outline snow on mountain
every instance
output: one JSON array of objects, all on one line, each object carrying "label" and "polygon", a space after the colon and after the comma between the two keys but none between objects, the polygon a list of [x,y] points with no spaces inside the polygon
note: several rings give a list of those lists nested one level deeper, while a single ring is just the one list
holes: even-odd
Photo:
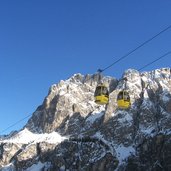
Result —
[{"label": "snow on mountain", "polygon": [[125,146],[121,144],[114,150],[116,150],[117,156],[120,162],[121,163],[130,156],[135,154],[135,148],[134,148],[131,146],[125,147]]},{"label": "snow on mountain", "polygon": [[25,170],[28,171],[41,171],[43,168],[44,170],[49,168],[50,164],[49,166],[49,163],[45,162],[47,163],[43,163],[39,162],[36,164],[34,164],[30,167]]},{"label": "snow on mountain", "polygon": [[41,134],[36,134],[31,132],[26,128],[24,128],[24,129],[15,135],[7,139],[0,141],[1,144],[1,142],[6,143],[10,143],[27,144],[32,143],[34,144],[42,142],[46,142],[54,144],[60,143],[68,138],[60,136],[57,132],[53,132],[48,134],[49,133]]},{"label": "snow on mountain", "polygon": [[[108,170],[114,171],[115,170],[120,171],[125,170],[130,171],[139,169],[143,171],[164,170],[171,170],[171,160],[170,156],[171,152],[171,68],[162,68],[153,71],[141,73],[133,69],[126,70],[120,80],[107,76],[102,78],[103,82],[109,87],[110,96],[108,105],[104,106],[97,105],[94,101],[94,92],[97,85],[101,78],[99,74],[82,76],[81,74],[76,74],[67,80],[63,80],[58,83],[51,86],[47,95],[44,100],[42,105],[39,106],[23,129],[17,133],[4,137],[0,141],[0,170],[5,171],[13,170],[30,171],[48,170],[53,171],[71,170],[75,171],[80,170],[97,170],[101,171]],[[124,110],[118,108],[116,99],[119,92],[124,88],[129,92],[131,99],[131,105],[130,109]],[[125,77],[127,80],[125,83]]]},{"label": "snow on mountain", "polygon": [[104,114],[105,109],[104,106],[100,106],[99,109],[94,110],[91,114],[86,120],[86,122],[90,122],[91,124],[95,122],[98,118],[101,118]]},{"label": "snow on mountain", "polygon": [[4,167],[0,170],[5,171],[11,171],[15,170],[15,166],[11,163],[5,166],[2,166]]}]

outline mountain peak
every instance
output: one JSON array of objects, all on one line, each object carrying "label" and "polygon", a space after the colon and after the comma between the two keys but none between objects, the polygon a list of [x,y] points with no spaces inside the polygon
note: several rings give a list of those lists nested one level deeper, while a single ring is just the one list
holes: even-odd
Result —
[{"label": "mountain peak", "polygon": [[[48,95],[45,98],[42,105],[38,107],[29,120],[24,129],[15,134],[1,140],[0,150],[1,152],[1,165],[7,165],[10,163],[16,163],[8,168],[29,169],[33,168],[36,164],[42,167],[40,169],[46,168],[54,170],[62,170],[66,169],[71,170],[79,170],[84,168],[86,170],[131,170],[137,170],[141,167],[141,170],[157,170],[160,166],[166,170],[171,170],[170,165],[167,164],[171,162],[169,157],[171,150],[171,114],[171,72],[170,68],[163,68],[148,72],[142,72],[132,69],[126,70],[120,80],[107,76],[102,77],[103,82],[108,86],[110,94],[109,99],[109,103],[105,106],[100,106],[94,102],[94,95],[95,89],[101,77],[99,74],[89,75],[75,74],[67,80],[61,80],[58,84],[54,84],[50,87]],[[131,106],[128,110],[119,109],[117,105],[117,94],[124,89],[129,92],[131,100]],[[161,165],[156,165],[157,160]]]}]

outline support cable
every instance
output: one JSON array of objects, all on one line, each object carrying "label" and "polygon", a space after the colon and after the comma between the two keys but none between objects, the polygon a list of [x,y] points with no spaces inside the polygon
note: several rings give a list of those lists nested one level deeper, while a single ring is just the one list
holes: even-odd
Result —
[{"label": "support cable", "polygon": [[159,60],[171,54],[171,51],[170,51],[166,53],[152,61],[148,63],[142,67],[137,70],[140,71],[145,68],[153,64]]},{"label": "support cable", "polygon": [[[142,47],[157,37],[171,28],[171,25],[167,27],[155,35],[144,42],[132,50],[127,53],[111,64],[103,69],[98,69],[98,72],[101,73],[108,69],[114,65],[118,63],[122,60],[129,56],[130,55],[134,52]],[[1,134],[9,129],[14,126],[26,119],[31,116],[31,114],[27,116],[22,119],[21,119],[8,127],[5,129],[1,131],[0,130],[0,134]],[[171,50],[170,52],[168,52],[155,60],[147,64],[138,70],[139,71],[150,65],[154,63],[162,58],[163,58],[168,55],[171,54]],[[64,95],[67,94],[66,92]]]},{"label": "support cable", "polygon": [[155,35],[144,42],[135,48],[124,55],[108,66],[103,69],[100,69],[97,71],[102,72],[103,72],[119,62],[127,57],[131,54],[145,45],[150,42],[157,37],[171,28],[171,25],[167,27]]}]

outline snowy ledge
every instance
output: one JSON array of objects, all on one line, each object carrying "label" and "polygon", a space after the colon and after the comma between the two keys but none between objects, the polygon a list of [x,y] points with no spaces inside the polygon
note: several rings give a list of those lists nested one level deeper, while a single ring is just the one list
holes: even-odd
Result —
[{"label": "snowy ledge", "polygon": [[41,134],[35,134],[31,132],[26,128],[24,129],[15,135],[10,138],[6,139],[0,141],[0,143],[10,143],[27,144],[31,143],[35,144],[41,142],[45,142],[53,144],[60,143],[65,140],[69,138],[65,137],[63,137],[59,134],[56,132]]}]

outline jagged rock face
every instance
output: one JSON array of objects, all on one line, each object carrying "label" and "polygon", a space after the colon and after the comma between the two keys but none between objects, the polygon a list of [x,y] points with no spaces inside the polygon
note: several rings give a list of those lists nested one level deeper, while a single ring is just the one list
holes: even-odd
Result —
[{"label": "jagged rock face", "polygon": [[[71,128],[73,126],[73,122],[78,121],[73,127],[77,129],[70,128],[74,132],[79,129],[82,124],[82,121],[88,114],[93,112],[98,106],[94,102],[94,92],[98,82],[100,81],[100,75],[98,74],[91,76],[90,75],[84,76],[80,75],[82,74],[78,74],[65,81],[60,81],[60,83],[52,85],[49,91],[48,95],[45,99],[42,105],[38,107],[38,108],[31,118],[26,126],[29,130],[40,132],[51,132],[64,126],[69,124]],[[110,77],[107,77],[102,80],[108,87],[112,81],[111,89],[117,86],[117,80]],[[79,128],[76,128],[77,123]],[[70,130],[69,134],[72,132]]]},{"label": "jagged rock face", "polygon": [[[72,140],[69,142],[65,142],[61,144],[61,148],[56,148],[55,154],[51,155],[51,157],[53,161],[53,169],[56,170],[60,170],[62,167],[69,170],[93,170],[91,171],[100,170],[98,171],[108,170],[112,169],[113,171],[117,166],[118,164],[116,158],[106,151],[107,150],[105,146],[97,140],[85,139],[80,140],[74,139],[76,140]],[[105,154],[102,158],[101,154]]]},{"label": "jagged rock face", "polygon": [[152,137],[144,138],[144,141],[140,144],[137,147],[137,155],[133,155],[127,158],[127,159],[124,165],[120,166],[118,170],[120,171],[124,170],[129,171],[135,170],[140,171],[170,171],[171,169],[171,164],[170,166],[171,160],[171,155],[170,157],[171,151],[171,136],[169,135],[168,135],[159,134],[154,137]]},{"label": "jagged rock face", "polygon": [[[60,81],[60,83],[52,85],[47,96],[42,105],[38,107],[28,122],[25,127],[33,133],[51,133],[55,131],[59,132],[62,136],[67,136],[67,140],[57,143],[41,142],[37,141],[30,143],[19,144],[15,143],[11,144],[4,140],[1,140],[0,151],[0,164],[3,171],[5,165],[12,163],[9,167],[12,170],[32,170],[37,166],[33,164],[39,165],[42,170],[53,170],[57,171],[70,170],[74,171],[81,170],[90,171],[101,171],[106,170],[111,171],[116,170],[121,171],[125,170],[129,171],[136,170],[146,171],[157,170],[171,170],[170,166],[171,142],[171,71],[168,67],[154,71],[141,73],[135,70],[130,69],[125,72],[120,80],[109,77],[104,77],[103,82],[109,87],[110,95],[109,103],[105,106],[100,106],[94,103],[94,92],[97,84],[100,78],[98,74],[85,76],[77,74],[65,81]],[[124,87],[129,92],[131,99],[131,108],[124,110],[118,109],[116,101],[117,95]],[[20,133],[16,134],[10,138],[13,138]]]},{"label": "jagged rock face", "polygon": [[1,143],[0,148],[0,166],[6,165],[11,162],[11,159],[15,156],[16,152],[22,147],[20,145],[11,143]]}]

